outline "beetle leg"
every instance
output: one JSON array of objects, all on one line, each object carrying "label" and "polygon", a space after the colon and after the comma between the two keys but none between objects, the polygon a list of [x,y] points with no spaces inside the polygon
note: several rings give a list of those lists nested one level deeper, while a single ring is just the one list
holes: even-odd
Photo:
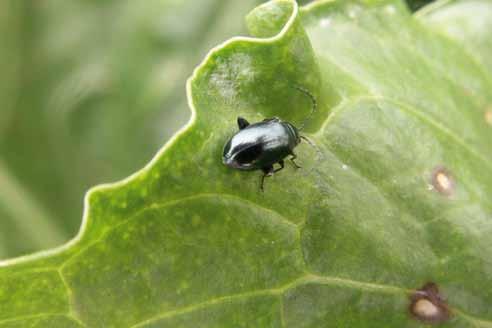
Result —
[{"label": "beetle leg", "polygon": [[290,159],[293,164],[293,165],[298,169],[302,167],[298,165],[295,161],[295,160],[297,157],[298,156],[294,153],[290,154],[293,156]]},{"label": "beetle leg", "polygon": [[273,172],[275,173],[282,170],[284,167],[284,160],[280,160],[278,163],[280,166],[280,168],[275,169]]},{"label": "beetle leg", "polygon": [[261,177],[260,188],[260,189],[263,193],[264,189],[264,181],[265,177],[268,177],[273,175],[274,171],[272,164],[271,166],[262,168],[263,174]]}]

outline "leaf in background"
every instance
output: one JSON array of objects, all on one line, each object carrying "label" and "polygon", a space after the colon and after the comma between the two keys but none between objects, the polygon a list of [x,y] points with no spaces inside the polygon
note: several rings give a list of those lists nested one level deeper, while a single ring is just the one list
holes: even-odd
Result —
[{"label": "leaf in background", "polygon": [[0,258],[6,258],[58,245],[75,234],[80,225],[83,193],[92,185],[122,178],[142,166],[151,156],[186,120],[188,113],[184,88],[185,80],[209,48],[224,39],[241,32],[243,25],[242,15],[261,1],[257,0],[222,1],[218,0],[184,1],[159,0],[139,1],[23,1],[7,0],[0,4],[0,29],[2,35],[0,93],[2,111],[0,122]]},{"label": "leaf in background", "polygon": [[[448,38],[414,18],[400,1],[379,1],[317,1],[298,12],[294,1],[275,1],[259,7],[248,16],[248,27],[255,38],[235,38],[214,49],[195,71],[188,84],[189,101],[194,115],[187,127],[173,137],[148,166],[120,183],[95,188],[87,195],[83,228],[76,239],[62,248],[24,258],[3,262],[0,278],[0,326],[50,326],[127,327],[212,327],[422,327],[433,318],[445,327],[490,327],[492,323],[492,246],[490,242],[492,173],[491,130],[483,112],[492,101],[491,75],[471,57],[465,44]],[[265,194],[258,191],[259,173],[236,172],[221,165],[223,143],[236,131],[235,120],[238,114],[254,121],[275,115],[297,124],[310,113],[310,101],[294,87],[301,84],[316,96],[321,107],[305,130],[321,153],[303,143],[297,149],[302,169],[287,168],[267,181]]]},{"label": "leaf in background", "polygon": [[[489,34],[492,29],[492,20],[488,18],[492,15],[492,7],[489,2],[469,0],[467,1],[458,1],[440,0],[422,10],[417,14],[423,23],[427,24],[434,29],[465,45],[468,55],[477,61],[484,69],[488,71],[488,76],[492,76],[492,39]],[[469,18],[474,16],[474,20]]]}]

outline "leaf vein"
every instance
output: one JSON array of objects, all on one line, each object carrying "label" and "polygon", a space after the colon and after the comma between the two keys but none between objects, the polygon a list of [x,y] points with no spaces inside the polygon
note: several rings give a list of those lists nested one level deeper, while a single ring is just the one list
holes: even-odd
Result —
[{"label": "leaf vein", "polygon": [[246,292],[240,294],[228,295],[215,298],[199,303],[162,313],[135,324],[130,328],[140,328],[159,320],[166,319],[209,307],[210,306],[224,304],[228,302],[240,300],[254,297],[269,296],[281,296],[287,291],[296,287],[312,283],[322,285],[331,285],[363,290],[372,292],[395,293],[406,293],[410,290],[388,285],[382,285],[364,282],[355,281],[350,279],[322,276],[309,273],[300,277],[285,285],[275,288]]}]

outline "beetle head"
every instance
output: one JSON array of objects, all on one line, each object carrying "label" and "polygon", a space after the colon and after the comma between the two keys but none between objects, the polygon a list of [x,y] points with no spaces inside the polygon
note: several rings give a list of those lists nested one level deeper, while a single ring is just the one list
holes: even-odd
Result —
[{"label": "beetle head", "polygon": [[282,124],[287,127],[288,131],[288,132],[295,141],[295,145],[299,144],[301,142],[301,138],[298,130],[295,126],[288,122],[283,122]]}]

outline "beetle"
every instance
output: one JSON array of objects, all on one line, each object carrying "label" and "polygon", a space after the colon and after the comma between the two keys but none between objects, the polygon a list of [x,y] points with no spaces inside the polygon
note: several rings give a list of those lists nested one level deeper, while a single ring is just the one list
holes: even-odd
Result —
[{"label": "beetle", "polygon": [[[314,97],[307,90],[297,87],[296,88],[310,97],[313,103],[313,107],[311,113],[305,120],[299,129],[292,124],[276,117],[264,119],[263,121],[251,124],[245,119],[241,117],[236,118],[239,129],[239,131],[231,137],[225,145],[223,151],[223,163],[227,166],[236,169],[248,171],[257,170],[263,170],[263,175],[261,176],[260,191],[264,190],[264,178],[270,176],[284,168],[284,160],[288,155],[296,168],[302,168],[294,161],[297,157],[294,151],[295,147],[304,139],[310,144],[313,144],[305,137],[298,132],[304,127],[306,121],[315,111],[317,106]],[[279,168],[274,169],[274,164],[280,164]]]}]

